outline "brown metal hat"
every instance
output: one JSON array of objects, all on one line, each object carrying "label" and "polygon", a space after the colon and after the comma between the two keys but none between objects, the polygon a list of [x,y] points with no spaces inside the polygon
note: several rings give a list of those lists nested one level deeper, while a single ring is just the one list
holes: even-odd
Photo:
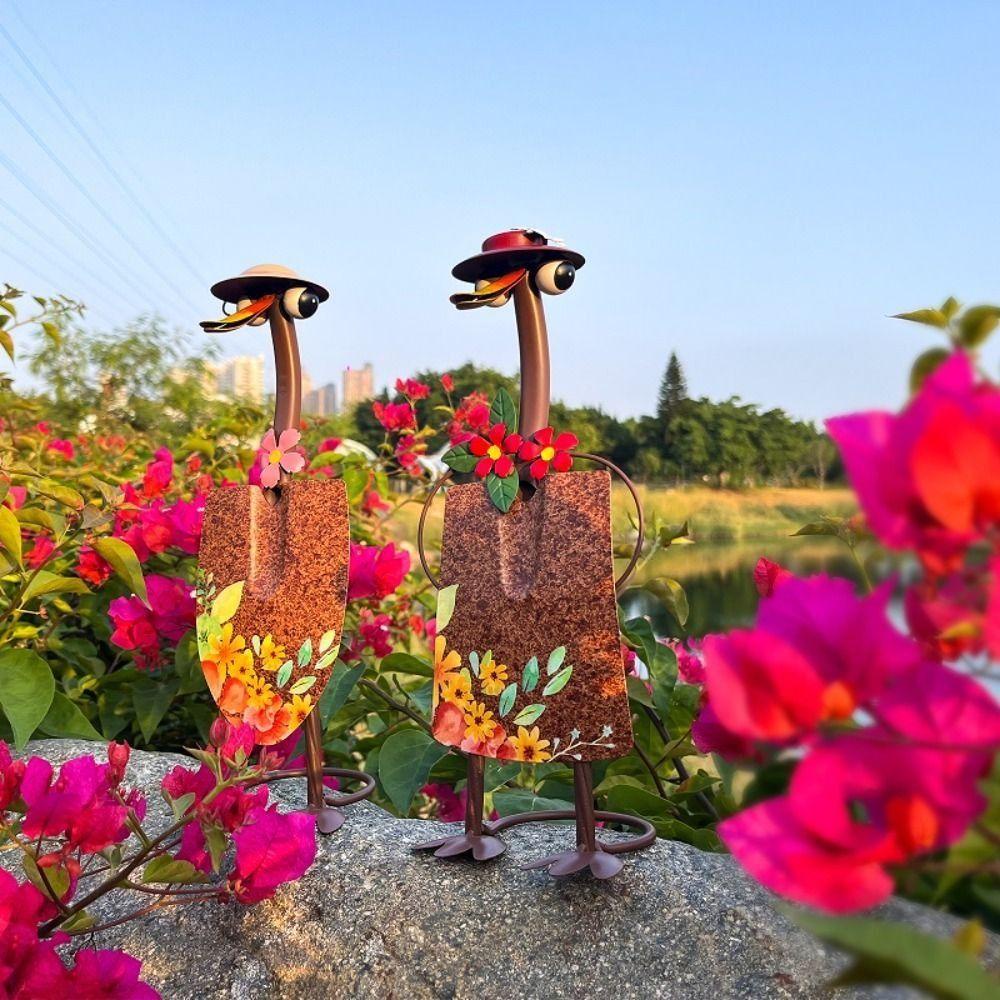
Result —
[{"label": "brown metal hat", "polygon": [[586,261],[583,255],[564,246],[536,230],[526,229],[513,229],[488,237],[482,245],[482,252],[459,263],[453,268],[452,273],[455,278],[462,281],[473,282],[488,278],[494,278],[520,268],[530,268],[552,260],[567,260],[576,268],[582,267]]},{"label": "brown metal hat", "polygon": [[242,299],[256,299],[264,295],[282,292],[289,288],[301,286],[313,291],[322,303],[329,298],[329,291],[320,284],[305,279],[296,272],[286,266],[274,263],[257,265],[249,268],[237,276],[219,281],[211,287],[212,294],[226,302],[238,302]]}]

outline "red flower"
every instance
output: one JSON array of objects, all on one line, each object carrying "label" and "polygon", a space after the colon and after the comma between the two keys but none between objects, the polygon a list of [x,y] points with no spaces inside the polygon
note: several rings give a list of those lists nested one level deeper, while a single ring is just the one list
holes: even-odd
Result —
[{"label": "red flower", "polygon": [[341,445],[343,439],[335,437],[327,437],[319,444],[316,454],[322,454],[327,452],[334,451]]},{"label": "red flower", "polygon": [[67,460],[72,460],[75,456],[75,450],[72,442],[66,439],[54,439],[47,444],[47,450],[61,455]]},{"label": "red flower", "polygon": [[350,552],[348,599],[384,598],[398,589],[410,568],[410,554],[404,550],[397,550],[392,542],[382,548],[351,542]]},{"label": "red flower", "polygon": [[442,388],[444,389],[446,393],[451,393],[454,389],[454,382],[452,376],[446,373],[441,376],[440,380]]},{"label": "red flower", "polygon": [[172,482],[174,461],[172,453],[167,448],[161,448],[155,453],[154,460],[148,463],[143,479],[142,490],[143,497],[150,500],[159,498],[168,490]]},{"label": "red flower", "polygon": [[82,546],[79,551],[78,563],[76,567],[76,572],[78,576],[96,586],[102,585],[111,575],[112,568],[91,546]]},{"label": "red flower", "polygon": [[506,424],[498,423],[492,426],[486,436],[475,436],[469,443],[470,452],[480,459],[474,470],[477,477],[484,478],[492,472],[501,478],[507,478],[514,470],[514,459],[524,440],[517,434],[508,434]]},{"label": "red flower", "polygon": [[781,565],[762,556],[758,561],[753,572],[754,583],[760,597],[770,597],[774,592],[775,588],[787,579],[791,578],[793,574]]},{"label": "red flower", "polygon": [[53,556],[56,550],[56,547],[48,536],[38,534],[35,538],[34,546],[24,555],[24,560],[27,565],[33,569],[39,569],[45,565]]},{"label": "red flower", "polygon": [[572,467],[573,461],[570,451],[579,444],[578,438],[570,432],[564,432],[556,436],[550,426],[536,432],[533,436],[533,440],[522,442],[517,455],[522,460],[531,462],[529,469],[531,477],[536,480],[541,480],[548,473],[550,466],[558,472],[566,472]]},{"label": "red flower", "polygon": [[431,387],[414,379],[407,379],[405,380],[397,378],[395,385],[396,391],[412,400],[417,399],[423,399],[429,397]]},{"label": "red flower", "polygon": [[379,511],[391,509],[391,504],[383,499],[377,490],[368,490],[362,503],[362,511],[367,514],[374,515]]},{"label": "red flower", "polygon": [[115,627],[110,641],[122,648],[136,651],[137,666],[154,667],[159,659],[159,636],[175,644],[194,625],[195,603],[188,584],[183,579],[151,574],[145,578],[151,608],[144,606],[138,597],[118,597],[110,603],[108,613]]},{"label": "red flower", "polygon": [[378,400],[372,403],[372,412],[380,424],[388,431],[401,431],[415,429],[416,425],[415,415],[412,407],[409,402],[401,403],[390,403],[384,404]]}]

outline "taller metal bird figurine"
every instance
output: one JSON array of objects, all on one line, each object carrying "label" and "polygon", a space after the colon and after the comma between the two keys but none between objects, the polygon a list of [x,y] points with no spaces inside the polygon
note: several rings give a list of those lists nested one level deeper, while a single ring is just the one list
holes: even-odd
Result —
[{"label": "taller metal bird figurine", "polygon": [[[306,767],[277,772],[272,778],[307,777],[308,808],[317,814],[317,829],[330,834],[345,821],[337,807],[370,795],[375,783],[361,771],[324,767],[321,725],[316,705],[335,671],[344,618],[349,566],[349,509],[343,480],[296,479],[291,475],[305,464],[296,450],[301,412],[302,378],[294,320],[310,318],[330,295],[325,288],[278,264],[255,266],[212,287],[212,294],[236,307],[232,313],[200,325],[208,332],[222,332],[269,323],[274,350],[276,377],[274,424],[264,440],[268,461],[260,484],[215,489],[207,498],[199,560],[197,636],[204,674],[216,704],[231,723],[252,725],[258,745],[271,746],[304,727]],[[361,790],[333,798],[324,790],[324,775],[361,783]]]},{"label": "taller metal bird figurine", "polygon": [[[452,470],[433,489],[422,513],[417,543],[424,568],[440,592],[433,689],[433,732],[437,740],[467,754],[467,808],[464,834],[418,845],[442,858],[467,854],[480,862],[501,854],[506,847],[496,834],[516,824],[552,819],[576,819],[576,848],[527,866],[548,868],[551,875],[565,875],[587,868],[598,878],[610,878],[623,868],[618,854],[650,845],[656,833],[647,821],[621,814],[594,811],[592,762],[626,755],[632,745],[631,720],[617,618],[616,589],[632,572],[642,544],[642,514],[634,488],[625,478],[638,509],[639,538],[635,553],[622,576],[615,581],[611,528],[611,471],[623,473],[604,459],[574,451],[577,439],[570,433],[557,434],[548,426],[550,395],[549,347],[542,295],[558,295],[570,289],[585,258],[536,231],[516,229],[489,237],[480,253],[458,264],[452,272],[457,279],[474,283],[474,291],[452,295],[451,302],[460,310],[514,303],[520,350],[520,408],[503,392],[494,401],[489,432],[451,450],[444,459]],[[531,763],[564,762],[573,769],[574,809],[519,814],[488,823],[483,817],[485,763],[488,758]],[[451,485],[446,494],[440,580],[434,577],[424,556],[423,525],[432,496],[455,473],[472,475],[473,481]],[[611,845],[596,840],[597,818],[639,828],[640,836]],[[584,472],[568,472],[575,459],[593,460],[606,468]]]}]

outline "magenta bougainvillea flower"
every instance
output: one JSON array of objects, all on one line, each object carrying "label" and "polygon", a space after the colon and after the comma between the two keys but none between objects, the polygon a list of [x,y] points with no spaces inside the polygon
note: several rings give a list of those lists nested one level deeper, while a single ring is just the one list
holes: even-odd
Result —
[{"label": "magenta bougainvillea flower", "polygon": [[260,473],[260,486],[267,488],[273,488],[278,484],[282,470],[291,473],[301,471],[305,466],[305,457],[299,452],[293,450],[300,440],[300,432],[294,428],[286,428],[276,440],[273,428],[265,434],[260,447],[262,466]]},{"label": "magenta bougainvillea flower", "polygon": [[919,641],[930,656],[947,660],[954,660],[964,655],[982,652],[987,646],[987,609],[991,592],[996,589],[995,573],[987,566],[959,570],[940,576],[929,575],[907,589],[904,598],[906,620],[913,636]]},{"label": "magenta bougainvillea flower", "polygon": [[407,402],[399,403],[383,403],[375,400],[372,405],[372,411],[375,417],[385,430],[392,432],[398,432],[415,429],[416,425],[415,413],[411,404]]},{"label": "magenta bougainvillea flower", "polygon": [[794,576],[789,570],[779,564],[761,556],[756,564],[753,573],[753,580],[758,593],[762,597],[770,597],[781,583]]},{"label": "magenta bougainvillea flower", "polygon": [[579,443],[578,437],[570,432],[563,432],[557,436],[550,426],[536,432],[530,440],[526,440],[520,445],[518,456],[521,460],[530,462],[529,473],[534,480],[541,480],[549,471],[550,467],[558,472],[568,472],[572,466],[573,459],[570,453]]},{"label": "magenta bougainvillea flower", "polygon": [[110,641],[122,648],[137,651],[137,665],[145,668],[154,667],[159,661],[159,649],[160,637],[176,644],[194,624],[196,607],[190,584],[180,578],[163,576],[159,574],[149,574],[145,577],[149,604],[148,608],[138,597],[121,597],[111,601],[108,611],[114,628]]},{"label": "magenta bougainvillea flower", "polygon": [[514,470],[514,459],[523,440],[517,433],[509,433],[506,424],[496,422],[485,435],[478,435],[469,440],[468,445],[471,454],[479,459],[474,469],[475,475],[483,479],[492,472],[501,478],[509,477]]},{"label": "magenta bougainvillea flower", "polygon": [[938,572],[954,568],[969,544],[1000,521],[1000,390],[977,381],[973,364],[964,352],[956,352],[925,381],[921,389],[899,415],[878,411],[850,415],[826,421],[828,430],[840,449],[847,471],[873,533],[887,546],[896,550],[915,549],[928,567]]},{"label": "magenta bougainvillea flower", "polygon": [[382,599],[396,591],[402,583],[410,569],[411,559],[409,552],[395,547],[394,542],[382,547],[352,542],[350,548],[348,599],[354,600],[372,598]]},{"label": "magenta bougainvillea flower", "polygon": [[75,449],[73,443],[67,439],[52,439],[46,446],[47,451],[61,456],[68,461],[72,461],[75,457]]},{"label": "magenta bougainvillea flower", "polygon": [[81,546],[78,552],[78,561],[75,570],[79,577],[96,586],[100,586],[111,576],[112,568],[91,546]]},{"label": "magenta bougainvillea flower", "polygon": [[396,392],[407,397],[408,399],[413,400],[426,399],[430,394],[430,387],[426,384],[411,378],[397,378],[395,384]]},{"label": "magenta bougainvillea flower", "polygon": [[237,899],[246,904],[252,904],[270,898],[281,884],[300,878],[311,865],[316,855],[315,816],[303,812],[283,814],[271,807],[254,809],[233,836],[236,849],[233,873],[230,878],[230,887]]}]

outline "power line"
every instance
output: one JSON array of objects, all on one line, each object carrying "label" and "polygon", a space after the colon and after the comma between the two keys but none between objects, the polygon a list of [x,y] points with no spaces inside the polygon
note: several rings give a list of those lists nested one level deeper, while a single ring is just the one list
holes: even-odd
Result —
[{"label": "power line", "polygon": [[97,212],[118,234],[161,281],[175,294],[183,300],[187,297],[174,282],[160,270],[157,266],[134,241],[123,228],[79,180],[63,161],[20,114],[1,92],[0,102],[8,111],[67,179],[86,199]]},{"label": "power line", "polygon": [[[36,80],[64,115],[74,130],[112,177],[122,191],[169,247],[201,287],[205,283],[203,278],[190,260],[135,194],[125,180],[92,139],[87,131],[55,92],[44,77],[2,24],[0,24],[0,31]],[[23,16],[17,11],[19,17],[24,21]]]}]

